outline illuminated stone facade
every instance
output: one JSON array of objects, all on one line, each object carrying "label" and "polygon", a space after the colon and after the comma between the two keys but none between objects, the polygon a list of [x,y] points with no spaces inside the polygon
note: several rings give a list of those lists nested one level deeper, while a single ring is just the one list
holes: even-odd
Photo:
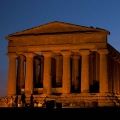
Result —
[{"label": "illuminated stone facade", "polygon": [[119,105],[120,85],[120,56],[119,52],[115,50],[112,46],[107,43],[107,36],[109,33],[108,31],[103,29],[76,25],[60,22],[52,22],[47,24],[12,34],[7,36],[8,42],[8,56],[9,60],[8,79],[8,96],[20,95],[24,93],[28,102],[31,94],[34,96],[34,100],[42,102],[47,95],[47,99],[53,99],[57,101],[57,102],[61,102],[63,107],[79,107],[102,106],[110,106]]}]

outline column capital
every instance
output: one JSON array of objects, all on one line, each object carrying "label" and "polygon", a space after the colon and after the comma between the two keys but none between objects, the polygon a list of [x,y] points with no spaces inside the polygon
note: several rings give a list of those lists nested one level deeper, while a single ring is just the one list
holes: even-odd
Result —
[{"label": "column capital", "polygon": [[61,51],[61,54],[64,56],[70,56],[71,55],[71,51]]},{"label": "column capital", "polygon": [[18,56],[21,60],[25,60],[25,55],[23,54],[18,54]]},{"label": "column capital", "polygon": [[99,49],[98,52],[100,54],[108,54],[110,52],[106,49]]},{"label": "column capital", "polygon": [[24,55],[24,52],[16,52],[17,55]]},{"label": "column capital", "polygon": [[54,54],[52,52],[48,51],[44,52],[42,52],[42,55],[45,57],[50,57]]},{"label": "column capital", "polygon": [[77,50],[78,49],[74,49],[73,48],[72,53],[79,53],[79,49]]},{"label": "column capital", "polygon": [[17,56],[17,54],[15,53],[8,53],[8,56],[12,58],[16,58]]},{"label": "column capital", "polygon": [[28,58],[33,58],[35,54],[33,53],[24,53],[24,55]]},{"label": "column capital", "polygon": [[90,51],[88,50],[80,50],[79,52],[82,56],[85,55],[89,55],[90,53]]}]

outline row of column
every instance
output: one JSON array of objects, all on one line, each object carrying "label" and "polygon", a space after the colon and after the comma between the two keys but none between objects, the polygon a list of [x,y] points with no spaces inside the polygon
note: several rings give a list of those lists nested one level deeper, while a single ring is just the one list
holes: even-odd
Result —
[{"label": "row of column", "polygon": [[120,94],[120,65],[119,61],[118,61],[113,57],[115,56],[110,56],[109,54],[109,61],[108,65],[110,66],[108,66],[109,70],[108,68],[109,72],[109,90],[114,93],[116,94]]},{"label": "row of column", "polygon": [[[88,93],[89,91],[89,57],[90,51],[88,50],[80,50],[79,52],[81,56],[82,61],[81,62],[81,93]],[[61,53],[63,57],[63,67],[62,84],[62,92],[63,94],[67,94],[70,93],[71,89],[70,70],[70,60],[71,52],[69,51],[63,51],[59,53]],[[100,86],[100,92],[103,93],[109,92],[108,91],[108,84],[107,59],[107,55],[108,51],[106,49],[102,49],[97,52],[100,54],[100,64],[99,62],[100,68],[100,76],[99,80]],[[51,64],[52,52],[43,52],[42,54],[44,58],[44,63],[43,80],[43,93],[47,94],[51,94],[52,93],[51,74]],[[9,64],[8,81],[8,95],[15,95],[16,93],[16,57],[15,53],[9,53]],[[25,53],[26,59],[26,67],[25,84],[25,93],[27,94],[31,94],[33,90],[33,60],[34,54],[32,53]],[[78,62],[74,56],[73,59],[75,66],[79,65],[78,64],[77,62]]]}]

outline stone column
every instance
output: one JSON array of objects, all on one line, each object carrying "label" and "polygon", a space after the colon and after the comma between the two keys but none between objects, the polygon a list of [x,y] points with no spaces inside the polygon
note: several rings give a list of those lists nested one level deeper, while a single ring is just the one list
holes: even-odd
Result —
[{"label": "stone column", "polygon": [[61,53],[63,56],[63,70],[62,83],[62,93],[65,94],[69,94],[71,90],[71,86],[70,75],[70,51],[64,51]]},{"label": "stone column", "polygon": [[44,59],[42,55],[41,57],[41,61],[40,65],[41,63],[40,74],[40,86],[43,87],[43,74],[44,70],[43,72],[44,68]]},{"label": "stone column", "polygon": [[25,54],[26,58],[26,72],[25,85],[25,94],[28,95],[32,94],[33,90],[33,60],[34,54],[32,53],[27,53]]},{"label": "stone column", "polygon": [[24,70],[25,72],[24,67],[24,62],[25,60],[23,55],[19,55],[19,58],[18,67],[19,65],[18,70],[18,80],[20,85],[17,85],[21,88],[20,89],[24,88],[24,83],[25,85],[24,81],[25,83],[25,75]]},{"label": "stone column", "polygon": [[81,93],[88,93],[89,91],[89,51],[87,50],[80,50],[81,58],[82,56],[81,67]]},{"label": "stone column", "polygon": [[15,95],[16,95],[16,57],[17,57],[15,53],[8,53],[9,61],[8,75],[8,88],[7,92],[8,96]]},{"label": "stone column", "polygon": [[118,62],[116,62],[117,66],[116,64],[117,74],[116,72],[117,76],[117,94],[119,94],[119,81],[120,83],[119,78],[119,66]]},{"label": "stone column", "polygon": [[79,84],[79,77],[78,79],[79,73],[78,74],[79,70],[79,56],[77,55],[73,55],[72,58],[72,83],[75,90],[78,90]]},{"label": "stone column", "polygon": [[113,71],[113,77],[114,79],[113,78],[114,84],[114,92],[116,95],[117,91],[117,68],[116,61],[114,59],[114,64],[112,69]]},{"label": "stone column", "polygon": [[99,80],[100,88],[100,93],[107,93],[108,91],[108,76],[107,63],[107,58],[108,50],[106,49],[102,49],[97,52],[100,54],[100,80],[99,78],[100,82]]},{"label": "stone column", "polygon": [[50,95],[52,92],[52,87],[51,74],[51,63],[52,53],[50,52],[45,52],[43,53],[44,59],[44,66],[43,79],[43,93],[44,91],[43,95],[44,94]]},{"label": "stone column", "polygon": [[119,86],[118,84],[119,88],[119,95],[120,93],[120,61],[118,65],[119,77]]}]

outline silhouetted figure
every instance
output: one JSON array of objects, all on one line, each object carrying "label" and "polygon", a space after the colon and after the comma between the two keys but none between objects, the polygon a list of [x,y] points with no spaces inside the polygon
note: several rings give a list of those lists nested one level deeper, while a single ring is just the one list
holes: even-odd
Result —
[{"label": "silhouetted figure", "polygon": [[58,109],[62,108],[62,103],[58,102],[56,102],[56,108]]},{"label": "silhouetted figure", "polygon": [[26,98],[25,94],[22,94],[21,97],[22,106],[25,107],[26,103]]},{"label": "silhouetted figure", "polygon": [[12,95],[9,99],[8,105],[10,106],[8,107],[13,107],[13,97]]},{"label": "silhouetted figure", "polygon": [[16,108],[18,105],[18,95],[16,95],[14,100],[15,106]]},{"label": "silhouetted figure", "polygon": [[33,107],[34,105],[34,99],[33,94],[31,94],[30,99],[30,106]]},{"label": "silhouetted figure", "polygon": [[55,106],[55,100],[48,100],[46,103],[46,108],[49,109],[53,109]]}]

